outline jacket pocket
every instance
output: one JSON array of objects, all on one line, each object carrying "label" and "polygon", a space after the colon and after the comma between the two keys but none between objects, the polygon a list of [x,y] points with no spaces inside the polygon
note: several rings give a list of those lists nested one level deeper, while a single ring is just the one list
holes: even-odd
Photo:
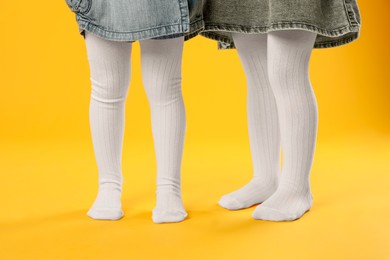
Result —
[{"label": "jacket pocket", "polygon": [[91,7],[92,1],[93,0],[65,0],[68,6],[73,12],[78,13],[88,13]]}]

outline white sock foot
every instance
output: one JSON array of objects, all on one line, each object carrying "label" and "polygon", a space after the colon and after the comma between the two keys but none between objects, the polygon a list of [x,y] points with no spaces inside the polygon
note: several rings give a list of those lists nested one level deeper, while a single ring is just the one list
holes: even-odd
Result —
[{"label": "white sock foot", "polygon": [[254,178],[247,184],[240,189],[226,195],[222,196],[218,203],[222,207],[231,210],[237,210],[247,208],[260,203],[264,201],[272,195],[276,190],[277,186],[276,181],[271,181],[265,182],[262,180]]},{"label": "white sock foot", "polygon": [[312,197],[311,193],[307,188],[306,191],[295,191],[290,189],[279,187],[277,191],[268,199],[265,202],[258,206],[256,208],[252,215],[254,219],[260,220],[279,221],[292,221],[298,219],[306,212],[311,209],[312,203]]},{"label": "white sock foot", "polygon": [[184,220],[188,215],[184,208],[182,200],[180,195],[175,192],[166,191],[162,192],[157,192],[157,201],[156,206],[153,210],[152,218],[154,223],[169,223],[180,222]]},{"label": "white sock foot", "polygon": [[100,184],[98,195],[89,211],[87,213],[88,216],[94,219],[99,220],[118,220],[122,218],[124,214],[122,210],[121,203],[121,185],[117,183],[108,182],[110,183],[106,183]]}]

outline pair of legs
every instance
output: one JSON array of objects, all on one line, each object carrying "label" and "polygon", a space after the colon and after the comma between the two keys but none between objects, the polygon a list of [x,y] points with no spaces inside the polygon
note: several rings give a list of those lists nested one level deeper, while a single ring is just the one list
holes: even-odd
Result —
[{"label": "pair of legs", "polygon": [[[85,37],[90,68],[90,77],[92,85],[89,113],[90,123],[93,145],[99,173],[99,188],[97,197],[87,214],[94,219],[104,219],[113,220],[120,219],[123,215],[121,204],[122,180],[122,151],[124,128],[125,103],[127,95],[131,72],[131,58],[132,43],[105,40],[87,32]],[[181,88],[181,65],[184,37],[160,40],[146,40],[140,41],[141,51],[142,75],[143,82],[151,110],[152,128],[157,164],[157,178],[156,205],[153,211],[153,221],[157,223],[182,221],[187,215],[182,202],[180,184],[180,171],[186,120]]]},{"label": "pair of legs", "polygon": [[[317,106],[314,94],[309,80],[308,67],[310,57],[316,34],[304,31],[280,31],[267,34],[232,34],[247,77],[248,89],[248,116],[250,143],[254,168],[254,177],[245,187],[221,198],[220,205],[233,210],[244,208],[263,202],[253,213],[253,218],[278,221],[297,219],[310,209],[312,202],[309,178],[315,147],[317,128]],[[124,110],[130,77],[130,67],[131,43],[125,43],[108,41],[87,33],[86,39],[92,86],[90,109],[90,122],[95,154],[99,172],[99,190],[97,198],[88,213],[90,217],[97,219],[120,219],[123,215],[120,199],[122,187],[121,158],[124,124]],[[143,81],[151,108],[153,135],[157,160],[157,197],[156,206],[153,211],[153,220],[157,223],[182,221],[187,215],[182,203],[180,187],[180,169],[185,127],[185,112],[181,92],[181,63],[183,44],[183,38],[165,40],[140,40]],[[280,171],[280,145],[283,152],[283,167]]]},{"label": "pair of legs", "polygon": [[[293,220],[300,217],[311,208],[312,200],[309,177],[315,148],[318,116],[316,100],[310,83],[308,65],[316,34],[310,32],[297,30],[271,32],[266,34],[247,34],[233,33],[233,39],[246,74],[248,88],[247,105],[249,132],[254,174],[253,178],[250,182],[240,189],[222,197],[219,202],[222,207],[232,210],[243,209],[259,203],[252,216],[256,219],[279,221]],[[283,153],[283,165],[280,169],[280,147]]]}]

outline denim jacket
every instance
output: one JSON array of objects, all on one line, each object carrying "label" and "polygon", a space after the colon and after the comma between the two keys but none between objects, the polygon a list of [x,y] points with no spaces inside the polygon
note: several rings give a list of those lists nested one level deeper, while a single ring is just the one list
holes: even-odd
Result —
[{"label": "denim jacket", "polygon": [[107,39],[118,41],[132,41],[153,38],[159,39],[164,38],[171,38],[181,36],[185,36],[186,40],[196,36],[198,32],[204,28],[202,12],[203,0],[115,0],[111,1],[105,0],[65,0],[68,6],[75,14],[79,29],[79,31],[83,36],[85,30]]}]

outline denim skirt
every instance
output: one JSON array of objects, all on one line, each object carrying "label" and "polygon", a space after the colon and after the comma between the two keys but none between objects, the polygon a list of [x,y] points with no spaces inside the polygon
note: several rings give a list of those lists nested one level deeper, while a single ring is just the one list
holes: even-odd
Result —
[{"label": "denim skirt", "polygon": [[204,27],[202,12],[203,0],[98,0],[65,0],[70,10],[74,11],[80,34],[85,37],[85,31],[87,31],[109,40],[120,41],[133,41],[152,38],[159,39],[173,38],[181,36],[185,36],[185,41],[197,35]]},{"label": "denim skirt", "polygon": [[231,32],[246,33],[265,33],[273,31],[286,30],[295,30],[299,29],[317,33],[317,37],[313,48],[325,48],[334,47],[349,43],[353,41],[359,37],[361,20],[360,14],[356,0],[206,0],[204,4],[203,15],[204,16],[205,28],[200,34],[204,36],[218,41],[218,49],[228,49],[235,48],[234,43],[231,36]]}]

